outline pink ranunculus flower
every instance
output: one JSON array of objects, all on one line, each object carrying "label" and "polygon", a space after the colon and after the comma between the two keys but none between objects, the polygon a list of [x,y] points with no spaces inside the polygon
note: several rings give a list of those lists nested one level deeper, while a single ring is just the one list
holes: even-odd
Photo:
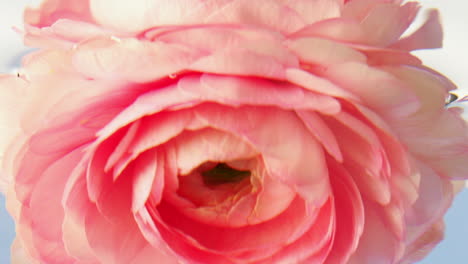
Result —
[{"label": "pink ranunculus flower", "polygon": [[441,43],[441,31],[436,11],[430,11],[425,25],[402,39],[402,34],[412,22],[419,8],[418,3],[395,0],[296,0],[292,1],[212,0],[118,0],[47,0],[39,8],[26,10],[24,36],[27,43],[41,49],[26,57],[19,76],[1,76],[0,83],[2,178],[8,208],[16,220],[17,236],[13,250],[14,258],[25,263],[127,264],[170,263],[234,264],[245,263],[325,263],[376,264],[411,263],[425,256],[443,237],[443,216],[453,197],[452,181],[468,177],[468,130],[457,109],[445,107],[445,99],[454,86],[443,76],[424,66],[409,51],[425,48],[438,48]]}]

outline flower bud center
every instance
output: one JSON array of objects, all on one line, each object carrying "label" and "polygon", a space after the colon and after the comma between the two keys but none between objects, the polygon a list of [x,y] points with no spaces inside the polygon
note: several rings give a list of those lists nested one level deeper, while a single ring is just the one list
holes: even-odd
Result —
[{"label": "flower bud center", "polygon": [[215,167],[201,172],[204,184],[210,186],[214,186],[229,183],[236,183],[241,181],[247,177],[251,176],[251,172],[247,170],[237,170],[230,167],[224,163],[218,163]]}]

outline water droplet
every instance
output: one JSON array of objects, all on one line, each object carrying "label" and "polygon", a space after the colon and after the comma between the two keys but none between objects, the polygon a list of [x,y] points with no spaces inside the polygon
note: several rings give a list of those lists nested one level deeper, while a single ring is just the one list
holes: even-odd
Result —
[{"label": "water droplet", "polygon": [[167,76],[171,79],[173,79],[177,78],[177,74],[170,74]]}]

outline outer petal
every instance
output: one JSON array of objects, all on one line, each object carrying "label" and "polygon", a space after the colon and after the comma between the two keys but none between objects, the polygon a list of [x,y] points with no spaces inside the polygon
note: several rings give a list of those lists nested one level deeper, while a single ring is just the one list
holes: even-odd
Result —
[{"label": "outer petal", "polygon": [[[21,132],[20,123],[21,115],[25,106],[25,99],[24,94],[27,89],[27,83],[23,79],[11,76],[0,76],[0,152],[0,164],[5,165],[4,158],[6,154],[8,146]],[[4,165],[0,171],[0,192],[5,193],[8,185],[11,181],[12,171],[6,171]],[[12,149],[8,150],[12,152]]]},{"label": "outer petal", "polygon": [[461,179],[468,177],[467,166],[453,165],[456,164],[462,164],[468,157],[468,127],[465,121],[460,117],[459,113],[445,109],[445,98],[448,89],[447,84],[436,75],[421,69],[411,67],[389,68],[387,69],[409,85],[406,86],[411,89],[420,102],[420,107],[418,111],[412,115],[406,118],[390,120],[390,124],[400,136],[402,141],[409,147],[410,151],[432,166],[445,176]]},{"label": "outer petal", "polygon": [[[126,1],[93,0],[90,5],[93,15],[99,23],[108,27],[121,29],[122,31],[135,32],[156,26],[190,24],[248,24],[259,27],[268,27],[283,32],[291,32],[299,29],[305,24],[339,15],[341,7],[340,1],[325,1],[321,0],[309,1],[298,0],[285,3],[279,0],[263,2],[258,2],[255,6],[245,0],[223,0],[199,1],[189,0],[167,1],[163,0],[155,1],[140,0],[136,1],[129,7]],[[107,9],[109,5],[113,6],[112,12]]]},{"label": "outer petal", "polygon": [[11,247],[11,264],[34,264],[39,263],[31,259],[25,251],[22,245],[20,240],[17,237],[13,242],[13,243]]},{"label": "outer petal", "polygon": [[378,211],[382,209],[371,203],[365,202],[365,220],[364,231],[356,251],[351,257],[348,263],[351,264],[371,264],[375,263],[384,264],[392,264],[397,261],[402,253],[403,245],[391,232],[386,226],[384,220]]},{"label": "outer petal", "polygon": [[422,49],[441,48],[442,46],[443,33],[441,24],[439,20],[439,14],[437,10],[432,10],[427,14],[427,18],[424,24],[416,31],[410,35],[401,39],[395,43],[390,46],[394,48],[411,51],[411,50]]},{"label": "outer petal", "polygon": [[80,1],[66,0],[47,0],[42,2],[39,8],[27,8],[24,14],[25,20],[25,24],[28,24],[39,27],[44,27],[48,26],[52,24],[58,19],[64,18],[81,21],[93,21],[92,14],[91,16],[90,9],[89,0]]}]

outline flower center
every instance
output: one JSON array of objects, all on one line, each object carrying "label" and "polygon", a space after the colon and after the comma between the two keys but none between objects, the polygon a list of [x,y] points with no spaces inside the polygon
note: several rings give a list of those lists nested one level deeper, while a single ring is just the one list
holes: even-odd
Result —
[{"label": "flower center", "polygon": [[210,186],[214,186],[229,183],[237,183],[250,176],[251,172],[248,170],[237,170],[230,167],[224,163],[219,163],[214,167],[205,171],[201,172],[204,184]]}]

